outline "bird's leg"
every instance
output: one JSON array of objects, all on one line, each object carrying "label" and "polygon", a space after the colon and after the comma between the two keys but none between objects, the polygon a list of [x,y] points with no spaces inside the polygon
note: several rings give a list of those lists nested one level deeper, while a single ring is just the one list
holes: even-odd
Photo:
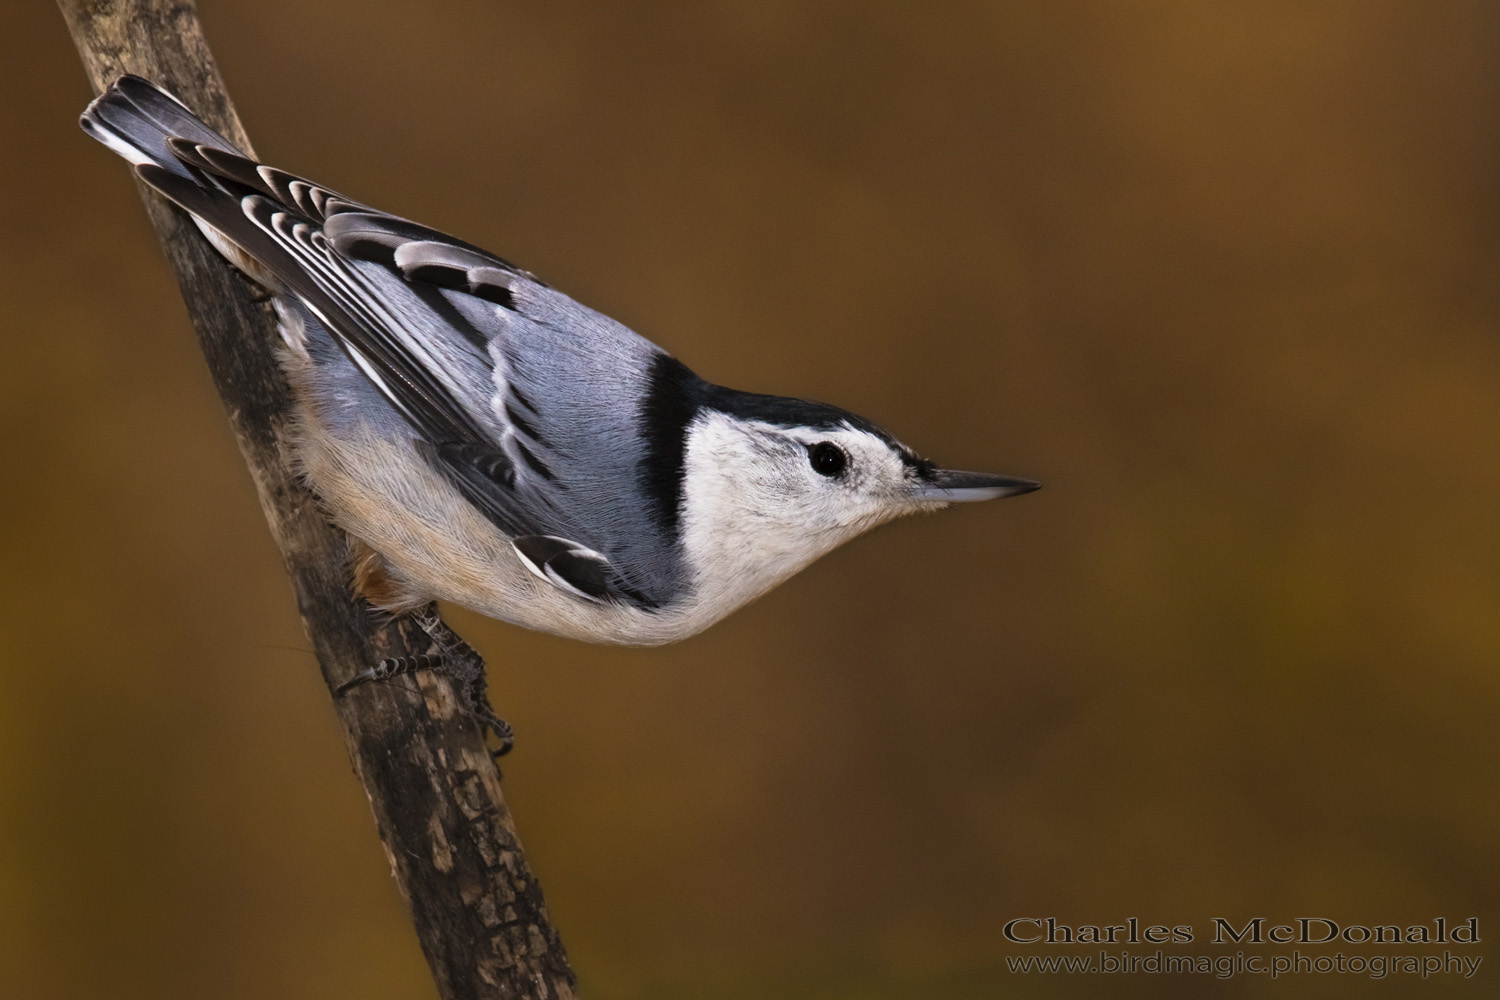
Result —
[{"label": "bird's leg", "polygon": [[485,664],[480,654],[446,625],[439,616],[434,603],[413,616],[438,648],[441,662],[435,669],[448,675],[456,684],[461,704],[467,713],[496,736],[499,744],[493,756],[502,756],[511,749],[515,738],[512,727],[495,713],[489,702]]},{"label": "bird's leg", "polygon": [[430,637],[437,652],[387,658],[341,683],[335,693],[340,694],[362,683],[379,681],[425,669],[445,674],[454,681],[462,709],[497,737],[499,745],[492,753],[497,757],[505,755],[513,747],[514,737],[512,727],[495,713],[488,700],[485,666],[481,656],[441,620],[433,603],[412,614],[412,620]]}]

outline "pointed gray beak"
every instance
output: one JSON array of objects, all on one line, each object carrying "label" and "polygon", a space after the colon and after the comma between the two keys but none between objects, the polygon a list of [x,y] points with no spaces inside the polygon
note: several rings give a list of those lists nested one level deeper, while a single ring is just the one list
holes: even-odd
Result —
[{"label": "pointed gray beak", "polygon": [[916,490],[917,499],[948,503],[979,501],[1020,495],[1040,489],[1041,483],[1014,477],[964,471],[936,469],[923,475],[923,481]]}]

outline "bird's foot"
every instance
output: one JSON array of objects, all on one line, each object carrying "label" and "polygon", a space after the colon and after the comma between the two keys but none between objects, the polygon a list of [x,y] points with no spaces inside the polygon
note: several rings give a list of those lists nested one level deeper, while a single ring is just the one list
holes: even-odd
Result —
[{"label": "bird's foot", "polygon": [[336,688],[337,695],[364,683],[381,681],[425,669],[445,674],[454,681],[462,709],[496,737],[498,745],[491,753],[497,758],[509,752],[514,742],[513,728],[495,713],[489,703],[484,661],[480,655],[442,621],[433,604],[412,616],[413,620],[428,636],[436,646],[437,652],[387,658],[347,679]]}]

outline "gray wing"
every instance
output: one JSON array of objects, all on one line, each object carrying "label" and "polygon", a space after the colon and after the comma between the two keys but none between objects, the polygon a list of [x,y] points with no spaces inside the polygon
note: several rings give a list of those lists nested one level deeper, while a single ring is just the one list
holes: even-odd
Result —
[{"label": "gray wing", "polygon": [[637,424],[652,362],[661,351],[623,326],[578,304],[508,262],[461,240],[368,207],[290,174],[240,156],[173,99],[142,81],[123,80],[85,115],[138,150],[143,119],[166,135],[135,169],[142,178],[256,258],[322,323],[390,406],[409,424],[429,458],[479,511],[509,536],[536,574],[581,597],[653,607],[672,597],[680,580],[673,543],[664,537],[639,484],[643,446]]}]

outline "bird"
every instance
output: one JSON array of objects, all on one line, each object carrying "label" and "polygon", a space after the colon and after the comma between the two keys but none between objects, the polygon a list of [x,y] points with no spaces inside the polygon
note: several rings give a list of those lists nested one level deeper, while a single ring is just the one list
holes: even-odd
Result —
[{"label": "bird", "polygon": [[706,381],[654,343],[484,249],[249,158],[169,92],[138,76],[116,79],[80,116],[83,130],[129,162],[139,179],[188,213],[221,254],[272,296],[282,338],[277,352],[294,400],[292,458],[332,521],[354,539],[353,586],[375,609],[401,615],[443,599],[523,627],[592,642],[654,646],[697,634],[853,537],[892,519],[957,503],[1021,495],[1040,487],[1029,479],[940,468],[867,419],[830,404],[731,389]]}]

